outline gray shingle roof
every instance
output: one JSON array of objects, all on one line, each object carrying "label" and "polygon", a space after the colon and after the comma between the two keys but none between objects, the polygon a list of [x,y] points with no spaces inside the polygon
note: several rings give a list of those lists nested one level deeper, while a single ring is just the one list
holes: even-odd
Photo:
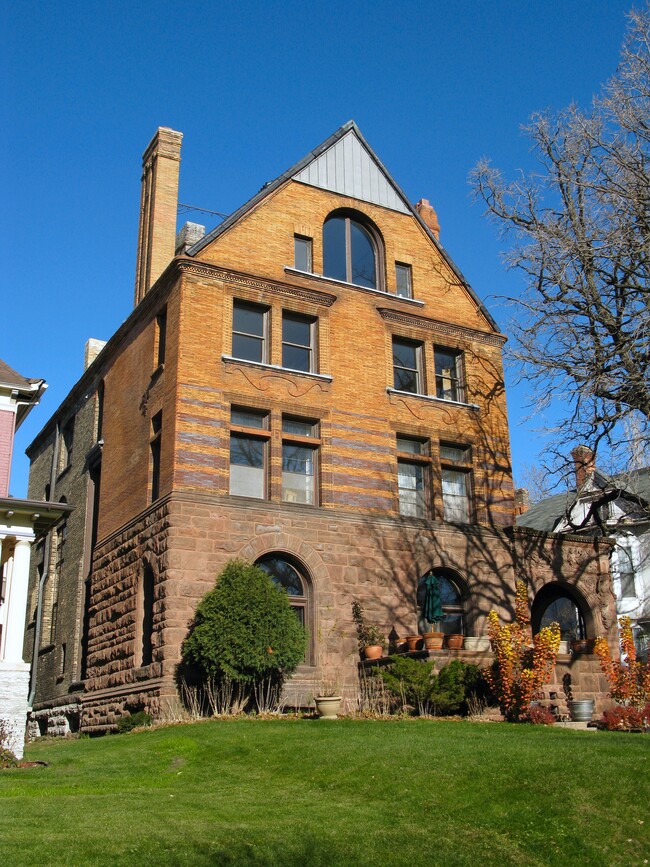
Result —
[{"label": "gray shingle roof", "polygon": [[[524,514],[517,516],[516,521],[517,525],[545,532],[551,532],[559,520],[566,515],[578,496],[578,492],[574,489],[563,493],[550,496],[531,506]],[[632,496],[638,497],[650,504],[650,467],[612,476],[608,476],[598,471],[595,475],[597,484],[604,488],[618,485]]]},{"label": "gray shingle roof", "polygon": [[7,385],[14,386],[23,389],[30,389],[30,388],[34,380],[29,380],[18,373],[1,359],[0,360],[0,383]]}]

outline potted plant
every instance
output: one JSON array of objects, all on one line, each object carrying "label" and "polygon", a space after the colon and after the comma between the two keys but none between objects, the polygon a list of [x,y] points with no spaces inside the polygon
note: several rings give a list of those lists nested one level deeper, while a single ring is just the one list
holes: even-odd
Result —
[{"label": "potted plant", "polygon": [[571,642],[571,649],[574,654],[593,654],[594,652],[595,639],[576,639]]},{"label": "potted plant", "polygon": [[[435,573],[430,572],[425,579],[425,595],[423,609],[423,615],[425,620],[434,626],[444,620],[444,613],[442,605],[439,579]],[[433,630],[423,633],[424,644],[427,649],[442,649],[444,638],[444,632]]]},{"label": "potted plant", "polygon": [[491,650],[490,639],[486,637],[470,636],[466,636],[464,639],[463,646],[465,650],[480,652],[485,652]]},{"label": "potted plant", "polygon": [[337,676],[326,666],[319,686],[318,693],[314,697],[317,712],[320,719],[332,720],[337,719],[342,700],[340,684]]},{"label": "potted plant", "polygon": [[360,652],[368,659],[376,659],[381,657],[386,644],[386,637],[377,626],[368,622],[365,617],[362,606],[359,601],[355,599],[352,603],[352,613],[357,633],[358,644]]}]

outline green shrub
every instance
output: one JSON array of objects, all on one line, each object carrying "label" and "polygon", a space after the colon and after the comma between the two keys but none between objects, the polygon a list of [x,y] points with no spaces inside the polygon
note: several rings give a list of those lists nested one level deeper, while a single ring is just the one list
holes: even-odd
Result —
[{"label": "green shrub", "polygon": [[388,691],[401,706],[409,705],[420,714],[432,713],[441,716],[467,713],[467,702],[471,695],[482,697],[484,690],[480,669],[476,665],[467,664],[456,658],[443,667],[436,677],[433,668],[433,662],[417,660],[409,657],[394,657],[389,667],[381,669],[381,676]]},{"label": "green shrub", "polygon": [[218,577],[216,587],[207,593],[199,603],[187,637],[182,646],[184,673],[193,672],[203,685],[226,683],[232,696],[231,705],[245,708],[254,703],[260,711],[277,703],[284,682],[304,658],[306,643],[306,633],[291,607],[288,595],[284,589],[276,586],[265,571],[249,563],[235,560],[229,562]]},{"label": "green shrub", "polygon": [[0,747],[0,769],[13,768],[18,767],[19,763],[18,760],[12,751],[4,747]]},{"label": "green shrub", "polygon": [[126,733],[137,727],[151,726],[152,722],[152,718],[151,715],[144,711],[140,711],[123,715],[117,722],[117,729],[118,733]]},{"label": "green shrub", "polygon": [[434,684],[431,699],[435,709],[435,713],[439,715],[467,714],[467,700],[471,694],[476,694],[480,687],[481,677],[479,668],[475,665],[465,663],[455,658],[442,668]]},{"label": "green shrub", "polygon": [[399,706],[409,705],[420,714],[428,713],[430,709],[430,700],[435,677],[432,662],[422,661],[407,657],[392,657],[391,664],[380,670],[381,676],[388,691],[393,697]]}]

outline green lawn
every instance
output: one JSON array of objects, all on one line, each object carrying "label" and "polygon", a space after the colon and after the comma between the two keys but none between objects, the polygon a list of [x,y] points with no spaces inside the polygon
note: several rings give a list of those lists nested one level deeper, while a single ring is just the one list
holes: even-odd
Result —
[{"label": "green lawn", "polygon": [[184,864],[353,865],[644,865],[650,860],[649,768],[650,740],[647,736],[581,732],[540,727],[419,720],[394,721],[239,720],[214,721],[96,739],[38,742],[28,748],[25,759],[47,761],[50,766],[0,772],[0,847],[3,865],[180,865]]}]

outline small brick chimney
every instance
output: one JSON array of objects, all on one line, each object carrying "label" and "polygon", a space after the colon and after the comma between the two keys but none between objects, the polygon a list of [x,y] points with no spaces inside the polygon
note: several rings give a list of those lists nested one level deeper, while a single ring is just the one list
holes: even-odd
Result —
[{"label": "small brick chimney", "polygon": [[160,126],[143,155],[143,167],[135,290],[135,306],[139,303],[175,255],[179,173],[182,133]]},{"label": "small brick chimney", "polygon": [[85,343],[84,354],[84,372],[92,364],[103,349],[107,342],[95,338],[91,338]]},{"label": "small brick chimney", "polygon": [[428,199],[421,198],[414,207],[423,221],[431,230],[437,239],[439,239],[440,231],[440,227],[435,209],[431,205]]},{"label": "small brick chimney", "polygon": [[529,491],[525,488],[517,488],[514,493],[514,504],[515,516],[521,515],[528,511],[529,507]]},{"label": "small brick chimney", "polygon": [[588,477],[595,470],[595,464],[593,451],[586,445],[581,445],[574,448],[571,453],[574,463],[575,470],[576,488],[580,489]]}]

